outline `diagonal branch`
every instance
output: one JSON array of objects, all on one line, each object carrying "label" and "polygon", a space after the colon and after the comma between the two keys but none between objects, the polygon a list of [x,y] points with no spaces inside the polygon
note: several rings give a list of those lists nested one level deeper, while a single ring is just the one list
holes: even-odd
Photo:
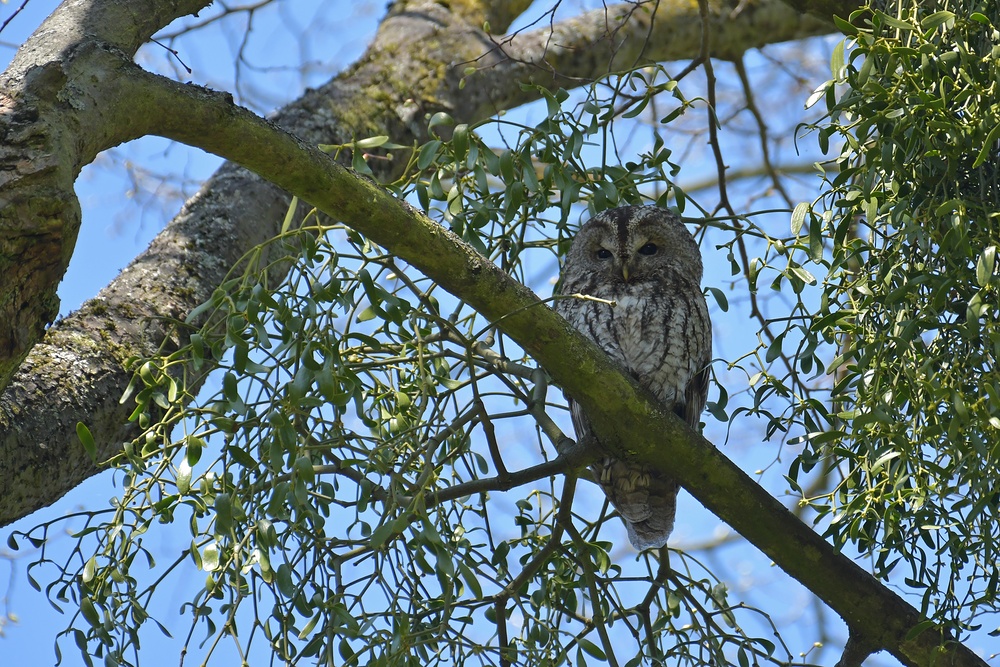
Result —
[{"label": "diagonal branch", "polygon": [[[679,480],[689,492],[838,612],[864,643],[888,650],[906,665],[929,665],[944,658],[956,665],[986,664],[961,644],[951,643],[934,627],[908,637],[921,620],[918,612],[848,558],[840,554],[704,439],[671,413],[665,412],[597,347],[544,305],[537,296],[452,234],[372,182],[349,171],[320,152],[244,110],[232,107],[225,96],[205,93],[194,100],[186,87],[138,72],[135,84],[167,112],[179,105],[204,107],[187,118],[226,117],[215,133],[230,140],[225,156],[245,162],[263,177],[285,187],[335,219],[340,219],[420,270],[494,322],[536,360],[585,409],[600,440],[618,456],[630,456]],[[188,122],[165,130],[173,138],[210,130]],[[253,149],[246,148],[245,136],[254,138]]]}]

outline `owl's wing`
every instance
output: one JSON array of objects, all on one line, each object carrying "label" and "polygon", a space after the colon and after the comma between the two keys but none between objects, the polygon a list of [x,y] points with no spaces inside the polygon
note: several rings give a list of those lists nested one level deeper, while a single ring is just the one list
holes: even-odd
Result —
[{"label": "owl's wing", "polygon": [[700,417],[706,405],[709,382],[709,367],[707,363],[691,380],[687,385],[685,389],[683,412],[680,416],[693,428],[697,431],[700,421]]},{"label": "owl's wing", "polygon": [[589,422],[580,405],[564,394],[568,401],[574,428],[578,441],[582,442],[592,436]]}]

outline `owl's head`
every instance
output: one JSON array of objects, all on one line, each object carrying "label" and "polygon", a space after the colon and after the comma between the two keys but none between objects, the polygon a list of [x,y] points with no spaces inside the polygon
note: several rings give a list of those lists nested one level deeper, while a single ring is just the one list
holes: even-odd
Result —
[{"label": "owl's head", "polygon": [[693,237],[677,215],[667,210],[653,206],[629,206],[603,211],[582,226],[573,241],[566,262],[593,272],[595,276],[612,283],[636,284],[651,281],[661,281],[669,275],[688,279],[699,285],[703,272],[701,254]]}]

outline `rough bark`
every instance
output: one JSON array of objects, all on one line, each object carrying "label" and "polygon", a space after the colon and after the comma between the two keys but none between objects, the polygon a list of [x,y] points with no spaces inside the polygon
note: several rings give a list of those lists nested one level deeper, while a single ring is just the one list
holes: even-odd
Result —
[{"label": "rough bark", "polygon": [[92,161],[99,152],[142,134],[134,124],[129,107],[119,98],[91,94],[117,76],[116,69],[164,25],[209,3],[205,0],[166,2],[143,0],[130,3],[74,0],[62,4],[20,49],[0,80],[0,256],[0,385],[5,386],[32,346],[37,342],[58,312],[57,286],[70,260],[80,224],[80,208],[72,187],[81,168]]},{"label": "rough bark", "polygon": [[[366,179],[345,170],[311,147],[316,143],[341,143],[378,132],[403,143],[422,138],[425,114],[443,108],[467,123],[528,98],[513,83],[529,75],[544,83],[590,79],[614,65],[691,56],[696,9],[664,5],[664,13],[653,21],[634,12],[608,36],[608,14],[560,27],[554,41],[541,31],[511,39],[505,49],[516,58],[501,57],[478,26],[491,15],[467,1],[456,14],[435,3],[396,4],[367,55],[350,71],[284,110],[275,120],[293,136],[233,105],[226,96],[175,84],[144,73],[121,57],[143,32],[135,31],[103,51],[81,30],[70,52],[99,51],[105,65],[96,82],[68,78],[86,90],[67,89],[58,75],[28,68],[29,76],[48,77],[46,94],[96,100],[99,93],[130,101],[133,120],[95,115],[97,142],[66,157],[58,153],[72,133],[65,128],[33,158],[58,173],[52,182],[63,189],[98,144],[113,144],[151,129],[242,162],[268,180],[228,164],[125,272],[81,310],[52,328],[0,400],[0,482],[5,490],[0,520],[5,523],[52,501],[95,470],[75,441],[75,422],[86,420],[101,444],[101,456],[111,454],[130,433],[121,425],[130,408],[116,403],[128,380],[122,361],[169,344],[165,318],[180,317],[206,299],[245,250],[274,233],[286,206],[281,186],[367,234],[502,325],[591,415],[601,440],[654,466],[670,460],[670,470],[695,496],[838,611],[855,631],[908,664],[984,664],[960,645],[946,645],[933,629],[906,639],[919,618],[916,611],[826,544],[724,457],[670,415],[662,413],[592,345],[541,304],[533,294],[448,233]],[[778,3],[761,2],[735,12],[716,10],[718,44],[753,46],[828,30],[823,23],[797,15]],[[80,213],[61,213],[48,244],[62,256],[69,252]],[[4,341],[13,360],[36,332],[14,328]],[[464,64],[473,62],[483,69],[458,92]],[[26,287],[5,275],[5,289],[24,296]],[[122,17],[104,15],[101,26],[112,31]],[[40,281],[52,280],[60,265],[45,266]],[[635,52],[627,34],[649,46]],[[680,25],[690,26],[678,33],[656,31]]]}]

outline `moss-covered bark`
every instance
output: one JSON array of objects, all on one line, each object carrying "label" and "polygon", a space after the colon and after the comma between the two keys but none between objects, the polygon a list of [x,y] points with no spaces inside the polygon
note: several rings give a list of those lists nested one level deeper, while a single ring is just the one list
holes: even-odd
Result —
[{"label": "moss-covered bark", "polygon": [[99,1],[64,3],[22,47],[0,79],[0,175],[0,319],[0,386],[6,386],[19,365],[58,313],[57,286],[69,264],[80,225],[80,209],[72,187],[78,174],[99,152],[136,136],[131,109],[119,105],[114,97],[91,94],[116,76],[115,69],[157,30],[174,19],[209,4],[203,0],[165,3],[153,1],[121,3]]}]

